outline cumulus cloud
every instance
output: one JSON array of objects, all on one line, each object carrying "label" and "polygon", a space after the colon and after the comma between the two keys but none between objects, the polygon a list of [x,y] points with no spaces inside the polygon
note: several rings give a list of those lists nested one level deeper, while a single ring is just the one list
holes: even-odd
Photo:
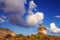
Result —
[{"label": "cumulus cloud", "polygon": [[[30,1],[29,3],[28,12],[26,12],[25,5],[27,3],[26,0],[0,0],[0,3],[3,2],[5,6],[6,7],[0,8],[3,9],[4,12],[8,12],[10,16],[10,23],[15,25],[15,24],[19,26],[22,26],[27,27],[36,25],[37,23],[42,21],[44,18],[44,14],[42,12],[38,12],[34,13],[35,12],[31,11],[37,7],[35,3],[33,2],[35,1]],[[26,14],[24,13],[28,13],[29,14],[25,16],[27,17],[22,17]]]},{"label": "cumulus cloud", "polygon": [[32,1],[30,1],[29,5],[29,9],[34,9],[36,6],[37,8],[36,4]]},{"label": "cumulus cloud", "polygon": [[56,24],[55,23],[51,23],[50,26],[50,30],[54,33],[60,33],[60,28],[57,28]]},{"label": "cumulus cloud", "polygon": [[32,1],[30,1],[29,4],[28,14],[31,15],[32,15],[35,13],[31,10],[35,9],[36,10],[35,8],[37,7],[35,3]]},{"label": "cumulus cloud", "polygon": [[53,17],[60,18],[60,16],[58,15]]},{"label": "cumulus cloud", "polygon": [[27,20],[26,21],[31,25],[36,25],[39,21],[41,23],[44,18],[44,14],[42,12],[38,12],[34,13],[32,10],[36,8],[38,6],[32,1],[30,1],[29,5],[29,9],[28,14],[30,15],[27,16]]},{"label": "cumulus cloud", "polygon": [[29,15],[27,18],[27,22],[32,25],[36,25],[40,20],[41,23],[44,18],[44,14],[42,12],[38,12],[32,15]]}]

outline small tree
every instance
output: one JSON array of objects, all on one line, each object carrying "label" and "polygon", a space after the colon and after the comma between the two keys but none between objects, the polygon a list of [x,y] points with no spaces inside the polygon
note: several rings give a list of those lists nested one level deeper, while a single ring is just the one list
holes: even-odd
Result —
[{"label": "small tree", "polygon": [[22,37],[23,37],[23,34],[17,34],[16,36],[17,38]]}]

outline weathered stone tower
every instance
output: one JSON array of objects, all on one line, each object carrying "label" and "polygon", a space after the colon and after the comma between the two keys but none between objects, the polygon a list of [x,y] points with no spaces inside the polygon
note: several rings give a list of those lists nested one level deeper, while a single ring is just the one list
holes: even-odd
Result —
[{"label": "weathered stone tower", "polygon": [[46,27],[41,25],[39,25],[38,29],[38,33],[41,34],[47,34],[46,29]]}]

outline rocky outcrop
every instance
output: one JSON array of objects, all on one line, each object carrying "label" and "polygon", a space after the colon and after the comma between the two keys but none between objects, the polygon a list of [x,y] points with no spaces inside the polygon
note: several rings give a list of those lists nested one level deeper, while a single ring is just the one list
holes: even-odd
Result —
[{"label": "rocky outcrop", "polygon": [[3,38],[9,36],[16,36],[16,33],[8,29],[2,28],[0,28],[0,38]]}]

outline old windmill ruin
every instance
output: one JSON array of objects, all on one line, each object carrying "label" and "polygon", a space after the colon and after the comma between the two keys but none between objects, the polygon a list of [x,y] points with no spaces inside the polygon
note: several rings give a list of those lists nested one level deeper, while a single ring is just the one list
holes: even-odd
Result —
[{"label": "old windmill ruin", "polygon": [[46,27],[41,25],[41,23],[38,28],[38,33],[41,34],[45,34],[46,35],[47,34]]}]

